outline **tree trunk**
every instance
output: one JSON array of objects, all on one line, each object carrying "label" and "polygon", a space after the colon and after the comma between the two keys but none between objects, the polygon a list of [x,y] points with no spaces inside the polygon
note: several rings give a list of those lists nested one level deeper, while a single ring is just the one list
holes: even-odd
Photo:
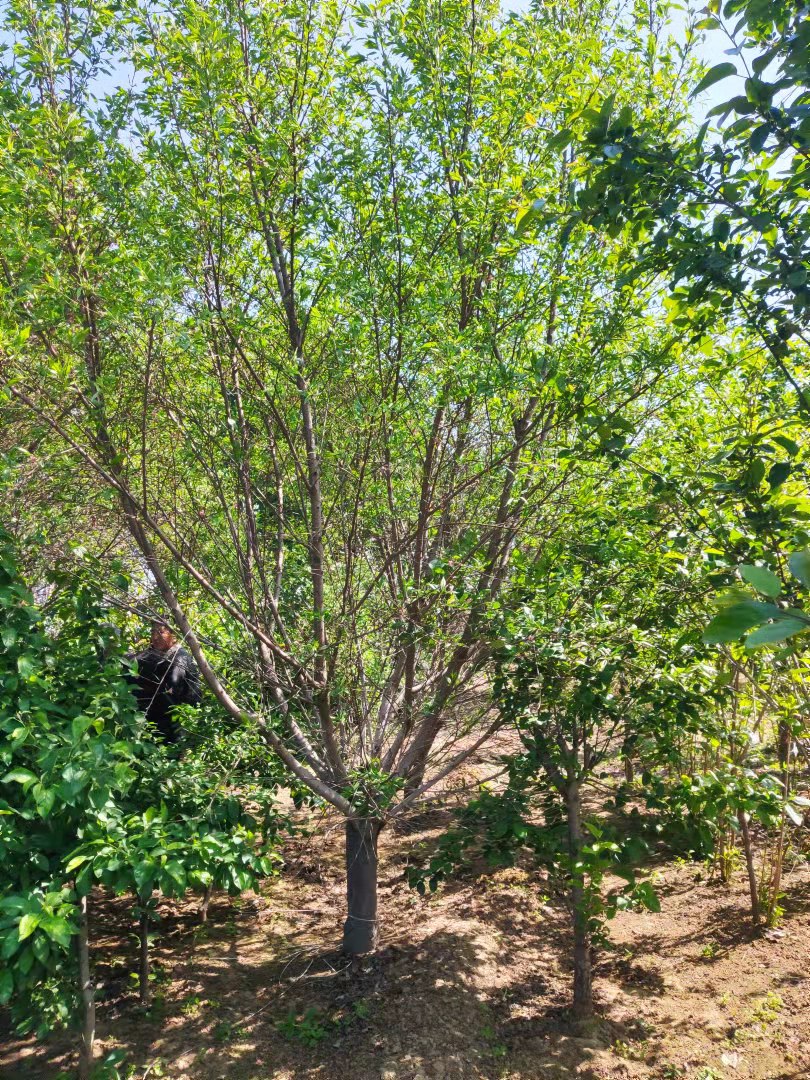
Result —
[{"label": "tree trunk", "polygon": [[635,778],[634,765],[632,758],[628,755],[624,756],[623,762],[624,764],[624,770],[625,780],[627,784],[632,784]]},{"label": "tree trunk", "polygon": [[148,930],[149,932],[149,920],[148,913],[142,908],[139,920],[139,939],[140,943],[139,960],[139,996],[141,1005],[148,1007],[151,1003],[151,993],[149,980],[150,968]]},{"label": "tree trunk", "polygon": [[[593,1015],[591,946],[584,876],[574,869],[572,876],[571,898],[574,943],[573,954],[574,979],[573,984],[573,1013],[576,1019],[586,1019]],[[580,783],[576,781],[569,784],[566,797],[569,850],[573,863],[582,847],[581,805],[580,800]]]},{"label": "tree trunk", "polygon": [[624,738],[622,748],[622,757],[624,769],[625,780],[627,784],[632,784],[634,780],[634,765],[632,755],[633,745],[631,739],[631,731],[629,722],[626,722],[624,728]]},{"label": "tree trunk", "polygon": [[343,951],[350,956],[364,955],[375,951],[378,938],[377,899],[377,881],[378,863],[377,844],[381,823],[375,819],[362,818],[346,820],[345,841],[348,915],[344,925],[343,938]]},{"label": "tree trunk", "polygon": [[766,924],[770,927],[776,924],[779,894],[785,851],[786,815],[783,809],[782,818],[769,890],[768,907],[766,918]]},{"label": "tree trunk", "polygon": [[742,838],[749,884],[752,919],[754,927],[758,927],[760,923],[760,916],[759,901],[753,850],[748,822],[745,813],[741,808],[738,812],[738,820]]},{"label": "tree trunk", "polygon": [[206,887],[199,911],[200,920],[203,924],[207,923],[208,911],[213,891],[213,884],[206,885]]},{"label": "tree trunk", "polygon": [[82,1009],[82,1036],[79,1066],[79,1080],[89,1080],[93,1067],[95,1032],[95,1014],[94,991],[91,976],[89,952],[89,934],[87,896],[82,896],[79,901],[79,930],[77,942],[80,990]]}]

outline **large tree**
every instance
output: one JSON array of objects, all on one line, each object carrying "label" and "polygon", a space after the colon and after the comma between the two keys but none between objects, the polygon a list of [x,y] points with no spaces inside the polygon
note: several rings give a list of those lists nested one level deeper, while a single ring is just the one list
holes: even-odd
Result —
[{"label": "large tree", "polygon": [[[384,823],[416,803],[496,728],[482,674],[491,658],[490,617],[508,594],[513,556],[564,526],[585,473],[593,490],[654,404],[661,379],[680,354],[680,331],[654,325],[643,285],[630,292],[621,281],[623,244],[553,223],[530,241],[515,235],[515,216],[528,194],[567,221],[572,194],[566,158],[552,138],[563,123],[592,124],[589,105],[607,92],[646,122],[666,116],[678,91],[676,70],[653,31],[607,0],[571,0],[504,20],[493,3],[389,3],[351,8],[305,0],[249,5],[233,0],[113,7],[20,0],[9,7],[17,54],[7,73],[0,159],[3,198],[2,363],[6,419],[35,459],[37,474],[53,477],[66,453],[83,486],[70,511],[101,547],[110,543],[156,589],[222,707],[239,722],[255,723],[294,775],[345,815],[349,911],[343,946],[359,954],[375,947],[377,836]],[[201,644],[204,612],[255,658],[256,693],[239,697]],[[103,96],[111,74],[122,87]]]}]

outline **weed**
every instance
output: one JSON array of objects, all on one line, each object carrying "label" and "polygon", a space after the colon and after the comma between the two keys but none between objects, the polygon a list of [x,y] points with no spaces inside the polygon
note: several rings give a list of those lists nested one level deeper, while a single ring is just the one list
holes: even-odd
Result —
[{"label": "weed", "polygon": [[752,1012],[752,1021],[765,1025],[774,1022],[777,1018],[784,1005],[782,998],[773,991],[769,991],[765,998],[761,1000]]},{"label": "weed", "polygon": [[658,1070],[657,1076],[662,1080],[679,1080],[684,1074],[684,1067],[671,1063],[663,1063]]},{"label": "weed", "polygon": [[314,1047],[328,1035],[328,1028],[317,1008],[311,1007],[302,1014],[298,1014],[294,1011],[290,1011],[285,1019],[276,1023],[277,1030],[286,1038],[297,1041],[309,1047]]},{"label": "weed", "polygon": [[165,993],[158,992],[153,995],[149,1008],[145,1010],[145,1014],[149,1019],[156,1020],[160,1020],[164,1017],[166,1009],[166,1004]]},{"label": "weed", "polygon": [[246,1029],[227,1021],[221,1021],[215,1027],[213,1031],[213,1036],[216,1041],[221,1042],[226,1042],[243,1038],[247,1035]]},{"label": "weed", "polygon": [[722,946],[717,942],[713,940],[702,947],[700,953],[702,959],[709,961],[713,961],[719,958],[723,953]]},{"label": "weed", "polygon": [[352,1007],[355,1018],[362,1020],[367,1018],[370,1014],[370,1007],[366,1001],[358,1000],[353,1003]]},{"label": "weed", "polygon": [[186,1016],[190,1018],[195,1018],[199,1016],[204,1008],[218,1008],[219,1002],[213,999],[206,999],[202,998],[198,995],[192,995],[186,999],[181,1005],[181,1012]]},{"label": "weed", "polygon": [[199,1015],[203,1003],[199,995],[192,995],[185,1000],[181,1006],[181,1012],[186,1016],[190,1018],[194,1018]]},{"label": "weed", "polygon": [[495,1059],[502,1059],[506,1057],[508,1053],[508,1047],[503,1043],[498,1040],[498,1035],[493,1025],[487,1024],[481,1030],[481,1036],[487,1043],[489,1052]]},{"label": "weed", "polygon": [[640,1042],[632,1043],[621,1040],[616,1040],[612,1045],[612,1050],[618,1055],[628,1060],[637,1061],[643,1061],[647,1058],[650,1049],[648,1039]]}]

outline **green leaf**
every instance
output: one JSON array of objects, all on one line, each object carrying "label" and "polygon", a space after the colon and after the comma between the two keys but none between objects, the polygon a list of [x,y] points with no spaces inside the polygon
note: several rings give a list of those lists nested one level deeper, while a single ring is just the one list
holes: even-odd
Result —
[{"label": "green leaf", "polygon": [[661,909],[660,900],[653,887],[648,882],[644,882],[638,888],[637,892],[644,907],[654,913],[660,913]]},{"label": "green leaf", "polygon": [[36,669],[36,662],[34,657],[29,654],[22,654],[17,659],[17,668],[20,675],[24,678],[30,677]]},{"label": "green leaf", "polygon": [[40,919],[40,915],[35,913],[27,913],[22,916],[18,926],[18,930],[19,940],[22,941],[29,937],[39,925]]},{"label": "green leaf", "polygon": [[80,854],[69,860],[65,867],[65,873],[69,873],[88,860],[90,856],[86,854]]},{"label": "green leaf", "polygon": [[164,866],[164,871],[176,884],[181,891],[184,891],[186,887],[186,871],[182,864],[176,860],[171,860]]},{"label": "green leaf", "polygon": [[775,463],[768,472],[767,477],[767,481],[771,489],[775,490],[781,486],[789,476],[792,470],[792,465],[788,462],[780,462]]},{"label": "green leaf", "polygon": [[762,124],[754,129],[749,138],[749,146],[754,153],[761,152],[765,144],[770,133],[770,125],[766,124]]},{"label": "green leaf", "polygon": [[689,97],[694,97],[716,83],[728,77],[737,73],[736,66],[730,62],[722,62],[711,68],[703,77],[692,91]]},{"label": "green leaf", "polygon": [[19,944],[19,937],[17,927],[13,927],[10,932],[6,935],[5,939],[0,947],[0,959],[9,959],[17,951]]},{"label": "green leaf", "polygon": [[3,644],[6,648],[10,649],[14,644],[17,639],[17,630],[13,627],[4,627],[0,633],[0,639],[2,639]]},{"label": "green leaf", "polygon": [[787,451],[790,456],[795,456],[798,454],[800,447],[795,441],[782,434],[773,435],[773,441],[779,444]]},{"label": "green leaf", "polygon": [[36,775],[25,768],[14,768],[2,778],[2,783],[10,783],[15,782],[25,784],[37,779]]},{"label": "green leaf", "polygon": [[14,988],[14,982],[12,974],[8,968],[0,969],[0,1004],[6,1004],[10,998]]},{"label": "green leaf", "polygon": [[40,924],[40,930],[47,934],[50,939],[58,944],[63,948],[68,948],[71,942],[73,935],[73,931],[70,925],[66,919],[53,916],[44,916]]},{"label": "green leaf", "polygon": [[51,812],[56,800],[56,792],[53,788],[43,789],[41,784],[37,784],[34,789],[34,794],[38,813],[42,818],[46,818]]},{"label": "green leaf", "polygon": [[792,553],[789,560],[789,567],[792,574],[806,587],[810,588],[810,550],[803,550]]},{"label": "green leaf", "polygon": [[781,592],[781,583],[776,574],[764,567],[745,564],[739,567],[741,576],[760,593],[769,597],[776,598]]},{"label": "green leaf", "polygon": [[46,964],[50,951],[50,946],[47,937],[40,934],[35,937],[32,942],[32,946],[35,957],[42,964]]},{"label": "green leaf", "polygon": [[76,742],[80,741],[85,733],[92,724],[91,718],[83,715],[81,715],[74,718],[71,726],[72,740]]},{"label": "green leaf", "polygon": [[753,648],[766,644],[778,642],[786,639],[809,628],[807,623],[796,619],[784,618],[765,625],[756,630],[746,638],[745,643],[746,648]]},{"label": "green leaf", "polygon": [[724,643],[736,640],[746,631],[777,615],[779,610],[776,606],[753,601],[745,601],[722,608],[707,626],[702,636],[705,643],[710,644]]},{"label": "green leaf", "polygon": [[157,869],[153,861],[146,861],[136,864],[133,868],[133,876],[140,893],[142,893],[148,884],[150,887],[153,880]]},{"label": "green leaf", "polygon": [[545,199],[538,198],[518,212],[516,219],[516,235],[521,237],[529,225],[535,221],[537,217],[543,210],[545,206]]},{"label": "green leaf", "polygon": [[571,129],[565,128],[550,138],[547,145],[550,150],[557,150],[565,148],[571,143],[573,136]]}]

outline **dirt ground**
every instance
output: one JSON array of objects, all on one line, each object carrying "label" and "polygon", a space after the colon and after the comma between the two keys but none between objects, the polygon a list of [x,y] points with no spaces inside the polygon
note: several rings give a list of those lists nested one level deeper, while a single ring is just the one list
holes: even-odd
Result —
[{"label": "dirt ground", "polygon": [[[106,927],[94,953],[99,990],[98,1023],[102,1053],[122,1047],[134,1078],[185,1080],[537,1080],[571,1077],[809,1080],[810,1071],[810,871],[806,864],[787,873],[782,928],[764,937],[750,932],[742,876],[729,888],[708,880],[706,867],[693,863],[668,864],[656,870],[662,913],[621,913],[611,925],[612,949],[599,955],[594,982],[601,1020],[584,1033],[569,1023],[568,917],[563,906],[545,897],[540,877],[512,869],[456,883],[423,900],[402,881],[408,853],[431,844],[447,819],[438,813],[402,834],[384,832],[381,839],[382,948],[378,957],[351,972],[337,950],[344,906],[341,866],[342,831],[334,824],[290,841],[285,871],[260,892],[235,900],[215,895],[206,927],[200,925],[195,903],[167,904],[154,948],[156,1003],[147,1014],[139,1007],[132,981],[137,955],[126,900],[96,906],[95,921]],[[53,1078],[75,1066],[75,1037],[62,1034],[43,1044],[4,1035],[0,1044],[0,1076],[9,1080]]]}]

